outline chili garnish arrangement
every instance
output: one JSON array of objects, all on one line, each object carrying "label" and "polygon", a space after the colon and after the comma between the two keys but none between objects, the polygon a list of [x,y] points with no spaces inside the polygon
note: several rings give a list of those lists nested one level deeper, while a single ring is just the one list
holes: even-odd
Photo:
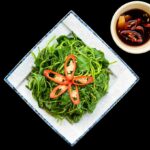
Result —
[{"label": "chili garnish arrangement", "polygon": [[[78,86],[84,86],[93,82],[93,80],[94,80],[92,76],[74,76],[74,75],[76,68],[76,58],[73,54],[69,54],[71,55],[68,55],[65,62],[64,67],[65,76],[62,75],[58,73],[51,70],[44,70],[44,73],[43,73],[46,78],[55,82],[59,84],[52,90],[50,94],[50,98],[54,98],[53,99],[58,97],[68,90],[70,98],[72,102],[72,103],[76,105],[80,103],[79,93],[78,88]],[[73,85],[76,88],[74,89],[73,90]]]}]

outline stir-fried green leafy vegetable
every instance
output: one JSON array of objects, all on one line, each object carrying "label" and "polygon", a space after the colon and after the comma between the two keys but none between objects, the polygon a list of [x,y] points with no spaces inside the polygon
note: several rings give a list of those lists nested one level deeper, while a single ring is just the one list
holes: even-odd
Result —
[{"label": "stir-fried green leafy vegetable", "polygon": [[[33,97],[37,100],[39,107],[44,108],[48,112],[55,117],[59,119],[67,119],[70,123],[78,122],[83,115],[87,112],[92,113],[95,108],[97,104],[101,97],[105,95],[108,89],[109,81],[109,71],[108,67],[109,63],[106,59],[103,52],[96,49],[88,46],[80,39],[73,33],[72,33],[67,36],[63,35],[57,38],[57,43],[52,45],[48,44],[44,49],[40,50],[37,56],[33,54],[35,61],[34,60],[35,65],[32,70],[28,78],[28,84],[27,86],[32,92]],[[84,75],[90,75],[94,78],[94,82],[83,87],[79,87],[80,102],[78,105],[74,105],[71,101],[68,92],[66,92],[62,95],[55,99],[50,99],[49,95],[52,90],[57,84],[47,79],[43,76],[43,72],[45,69],[49,69],[64,75],[64,66],[65,58],[70,54],[76,56],[77,61],[77,65],[75,73],[75,76]]]}]

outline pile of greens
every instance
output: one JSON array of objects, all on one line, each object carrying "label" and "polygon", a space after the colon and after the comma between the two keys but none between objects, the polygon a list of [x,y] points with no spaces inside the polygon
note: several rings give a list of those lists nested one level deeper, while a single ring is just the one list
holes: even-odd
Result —
[{"label": "pile of greens", "polygon": [[[32,92],[33,97],[37,100],[39,107],[43,108],[53,116],[59,119],[67,119],[70,123],[78,122],[82,116],[86,113],[92,113],[101,97],[105,95],[108,89],[109,81],[109,76],[110,72],[108,68],[109,64],[105,57],[103,52],[96,49],[88,46],[80,39],[73,33],[72,33],[67,36],[63,35],[57,38],[57,42],[52,45],[48,44],[44,49],[40,50],[37,56],[33,53],[34,61],[35,66],[33,68],[28,78],[28,84],[27,86]],[[82,75],[92,75],[94,79],[94,82],[84,87],[79,87],[80,103],[81,104],[75,105],[71,102],[68,92],[66,92],[62,95],[55,99],[50,99],[49,95],[52,90],[57,84],[52,81],[48,80],[43,76],[43,72],[45,69],[49,69],[64,75],[64,66],[65,58],[70,54],[75,54],[77,61],[77,67],[75,72],[75,76]]]}]

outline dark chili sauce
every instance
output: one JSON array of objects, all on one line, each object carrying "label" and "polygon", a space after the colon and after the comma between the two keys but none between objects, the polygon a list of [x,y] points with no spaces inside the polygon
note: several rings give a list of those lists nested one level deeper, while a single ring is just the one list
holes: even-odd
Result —
[{"label": "dark chili sauce", "polygon": [[146,12],[142,10],[138,9],[132,9],[134,10],[130,10],[122,14],[121,16],[128,16],[128,20],[125,21],[125,23],[124,27],[120,29],[118,26],[118,21],[116,26],[117,32],[117,33],[120,39],[125,43],[132,46],[138,46],[143,44],[147,42],[150,38],[150,15]]}]

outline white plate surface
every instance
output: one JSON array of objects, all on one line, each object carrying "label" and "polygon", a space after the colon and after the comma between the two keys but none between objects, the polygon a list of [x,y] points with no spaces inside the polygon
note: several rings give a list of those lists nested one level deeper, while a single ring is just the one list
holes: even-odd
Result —
[{"label": "white plate surface", "polygon": [[[23,58],[10,72],[4,79],[21,97],[48,125],[69,143],[73,146],[84,135],[119,101],[137,82],[139,78],[132,70],[113,50],[80,18],[71,10],[67,15],[56,24],[53,29],[52,29],[34,46],[30,52],[27,53]],[[60,123],[55,118],[50,115],[44,110],[38,107],[37,102],[33,98],[31,92],[25,86],[27,83],[26,77],[31,72],[31,68],[34,64],[34,61],[31,55],[31,52],[32,51],[37,54],[38,52],[38,48],[42,49],[53,36],[57,37],[61,35],[66,35],[72,31],[85,42],[88,46],[102,50],[105,54],[106,58],[111,62],[116,60],[118,62],[109,66],[114,75],[111,75],[109,89],[108,93],[100,100],[96,107],[96,108],[92,114],[85,114],[82,118],[78,123],[72,124],[65,120]]]}]

